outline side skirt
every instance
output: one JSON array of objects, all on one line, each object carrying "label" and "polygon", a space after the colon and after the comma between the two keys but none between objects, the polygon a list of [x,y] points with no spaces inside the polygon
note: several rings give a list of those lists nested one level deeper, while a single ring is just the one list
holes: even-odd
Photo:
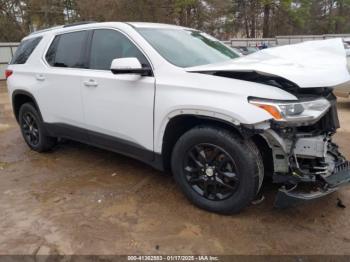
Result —
[{"label": "side skirt", "polygon": [[137,144],[127,141],[111,136],[76,127],[64,124],[52,123],[44,123],[44,126],[47,132],[50,136],[68,139],[91,145],[96,147],[117,153],[136,159],[149,165],[160,171],[164,171],[163,160],[161,155],[147,149]]}]

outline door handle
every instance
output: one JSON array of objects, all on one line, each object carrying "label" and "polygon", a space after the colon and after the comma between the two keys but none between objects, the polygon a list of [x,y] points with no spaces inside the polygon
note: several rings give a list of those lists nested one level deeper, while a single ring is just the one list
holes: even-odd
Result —
[{"label": "door handle", "polygon": [[83,82],[86,87],[97,87],[98,85],[98,84],[95,80],[91,79]]},{"label": "door handle", "polygon": [[44,81],[45,80],[45,76],[41,74],[37,74],[36,76],[36,80],[40,81]]}]

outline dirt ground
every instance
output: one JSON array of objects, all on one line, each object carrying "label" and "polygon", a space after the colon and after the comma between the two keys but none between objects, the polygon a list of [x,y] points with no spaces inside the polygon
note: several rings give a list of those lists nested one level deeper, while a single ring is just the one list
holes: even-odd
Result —
[{"label": "dirt ground", "polygon": [[[262,204],[250,207],[240,214],[232,216],[221,216],[203,211],[191,205],[180,192],[171,177],[134,160],[112,153],[74,142],[69,142],[59,145],[52,153],[40,154],[30,151],[23,141],[17,125],[11,116],[3,81],[0,88],[0,254],[155,254],[209,254],[213,255],[228,254],[296,254],[300,255],[315,254],[350,254],[350,188],[345,188],[319,201],[292,209],[280,210],[273,209],[273,202],[277,187],[268,184],[263,188],[266,199]],[[339,105],[342,128],[336,138],[346,156],[350,158],[350,99],[339,99]],[[336,206],[339,197],[347,207],[345,210]]]}]

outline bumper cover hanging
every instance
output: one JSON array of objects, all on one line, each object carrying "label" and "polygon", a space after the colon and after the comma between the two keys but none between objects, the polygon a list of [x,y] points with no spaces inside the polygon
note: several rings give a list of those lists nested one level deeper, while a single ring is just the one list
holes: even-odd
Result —
[{"label": "bumper cover hanging", "polygon": [[336,168],[333,174],[326,177],[322,177],[325,183],[323,187],[311,192],[304,192],[298,189],[298,185],[290,189],[283,187],[278,191],[274,204],[276,208],[286,208],[294,206],[317,199],[321,198],[338,190],[339,187],[349,185],[350,181],[350,162],[346,161],[340,165],[336,167]]}]

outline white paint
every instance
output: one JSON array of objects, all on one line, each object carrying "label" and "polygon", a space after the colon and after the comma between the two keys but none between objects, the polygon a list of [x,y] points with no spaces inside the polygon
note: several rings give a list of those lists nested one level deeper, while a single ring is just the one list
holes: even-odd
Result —
[{"label": "white paint", "polygon": [[[9,94],[18,89],[26,90],[34,95],[40,108],[44,121],[50,123],[62,123],[80,127],[133,142],[157,153],[161,153],[164,132],[170,119],[178,115],[189,114],[207,116],[236,124],[257,124],[271,119],[271,114],[247,102],[249,96],[281,100],[297,100],[294,95],[273,86],[191,72],[201,70],[255,70],[284,77],[304,87],[313,86],[332,86],[349,79],[343,67],[343,61],[338,40],[329,40],[322,43],[302,44],[295,46],[276,48],[218,65],[211,65],[188,69],[177,67],[164,60],[132,26],[124,23],[100,23],[48,30],[26,37],[43,36],[42,40],[25,65],[9,65],[14,73],[8,80]],[[124,75],[113,75],[110,71],[66,68],[55,68],[48,66],[44,59],[46,51],[55,35],[75,31],[107,28],[120,31],[136,44],[149,60],[152,66],[154,77],[139,77]],[[168,27],[165,25],[149,24],[141,23],[133,26]],[[172,28],[183,29],[175,26],[168,26]]]},{"label": "white paint", "polygon": [[306,42],[293,45],[282,46],[273,48],[265,49],[247,56],[237,59],[217,64],[206,65],[197,67],[188,68],[187,71],[257,71],[267,74],[276,75],[287,79],[301,87],[307,88],[316,87],[333,87],[344,83],[350,81],[350,77],[347,66],[346,54],[342,39],[330,39],[328,40],[323,40]]}]

